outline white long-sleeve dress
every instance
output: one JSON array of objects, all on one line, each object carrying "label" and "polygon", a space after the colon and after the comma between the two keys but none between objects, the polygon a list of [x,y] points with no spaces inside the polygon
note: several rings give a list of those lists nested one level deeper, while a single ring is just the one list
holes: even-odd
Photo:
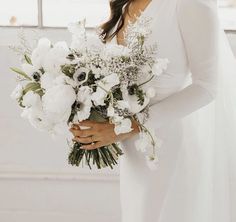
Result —
[{"label": "white long-sleeve dress", "polygon": [[152,171],[148,168],[143,154],[136,150],[134,143],[138,135],[123,142],[124,154],[120,160],[120,183],[122,214],[122,222],[231,222],[228,189],[226,170],[227,161],[224,156],[224,147],[215,145],[213,141],[214,132],[214,115],[205,116],[207,109],[212,109],[209,104],[213,104],[217,93],[217,86],[219,71],[218,63],[219,57],[218,39],[219,23],[217,13],[217,5],[215,0],[152,0],[140,17],[147,16],[152,18],[152,33],[148,42],[158,42],[158,57],[167,58],[170,62],[166,71],[155,81],[151,83],[156,89],[157,93],[151,104],[150,117],[147,124],[154,128],[157,136],[164,142],[159,152],[158,170]]}]

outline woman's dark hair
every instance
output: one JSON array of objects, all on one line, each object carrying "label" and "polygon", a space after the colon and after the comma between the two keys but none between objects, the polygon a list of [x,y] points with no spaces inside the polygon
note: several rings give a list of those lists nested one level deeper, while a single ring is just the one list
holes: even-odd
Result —
[{"label": "woman's dark hair", "polygon": [[[105,44],[105,41],[106,43],[108,39],[111,39],[120,31],[124,24],[124,15],[128,10],[129,6],[133,0],[110,0],[110,16],[109,20],[100,26],[100,27],[102,30],[100,34]],[[112,30],[119,20],[120,20],[116,30],[112,33],[111,32]],[[125,5],[125,10],[123,14],[123,8]]]}]

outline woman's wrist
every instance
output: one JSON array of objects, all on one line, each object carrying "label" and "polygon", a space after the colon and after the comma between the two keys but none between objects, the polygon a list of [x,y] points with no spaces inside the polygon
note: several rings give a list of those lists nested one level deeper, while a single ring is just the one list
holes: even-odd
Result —
[{"label": "woman's wrist", "polygon": [[137,134],[140,133],[140,124],[138,123],[139,122],[133,119],[132,121],[132,125],[133,131],[132,129],[133,134]]}]

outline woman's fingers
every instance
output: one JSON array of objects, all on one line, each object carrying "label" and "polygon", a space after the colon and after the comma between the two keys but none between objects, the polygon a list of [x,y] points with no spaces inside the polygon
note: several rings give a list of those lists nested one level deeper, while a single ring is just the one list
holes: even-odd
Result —
[{"label": "woman's fingers", "polygon": [[91,137],[75,137],[74,140],[80,143],[87,144],[94,143],[92,142],[96,142],[99,140],[97,139],[93,136],[89,136]]},{"label": "woman's fingers", "polygon": [[90,129],[83,130],[71,128],[70,130],[75,137],[89,137],[93,135],[94,135],[95,131],[94,133],[94,130]]},{"label": "woman's fingers", "polygon": [[101,142],[95,142],[87,145],[83,145],[81,148],[81,149],[92,150],[97,149],[106,145]]},{"label": "woman's fingers", "polygon": [[81,128],[79,127],[83,126],[81,127],[87,127],[94,128],[98,123],[99,122],[89,120],[85,120],[77,124],[73,124],[73,126]]}]

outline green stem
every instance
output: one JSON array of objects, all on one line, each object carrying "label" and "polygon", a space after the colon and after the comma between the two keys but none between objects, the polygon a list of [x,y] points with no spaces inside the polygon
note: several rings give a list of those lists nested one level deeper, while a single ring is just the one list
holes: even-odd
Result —
[{"label": "green stem", "polygon": [[154,74],[151,78],[143,83],[139,84],[138,87],[139,87],[151,81],[154,77]]}]

